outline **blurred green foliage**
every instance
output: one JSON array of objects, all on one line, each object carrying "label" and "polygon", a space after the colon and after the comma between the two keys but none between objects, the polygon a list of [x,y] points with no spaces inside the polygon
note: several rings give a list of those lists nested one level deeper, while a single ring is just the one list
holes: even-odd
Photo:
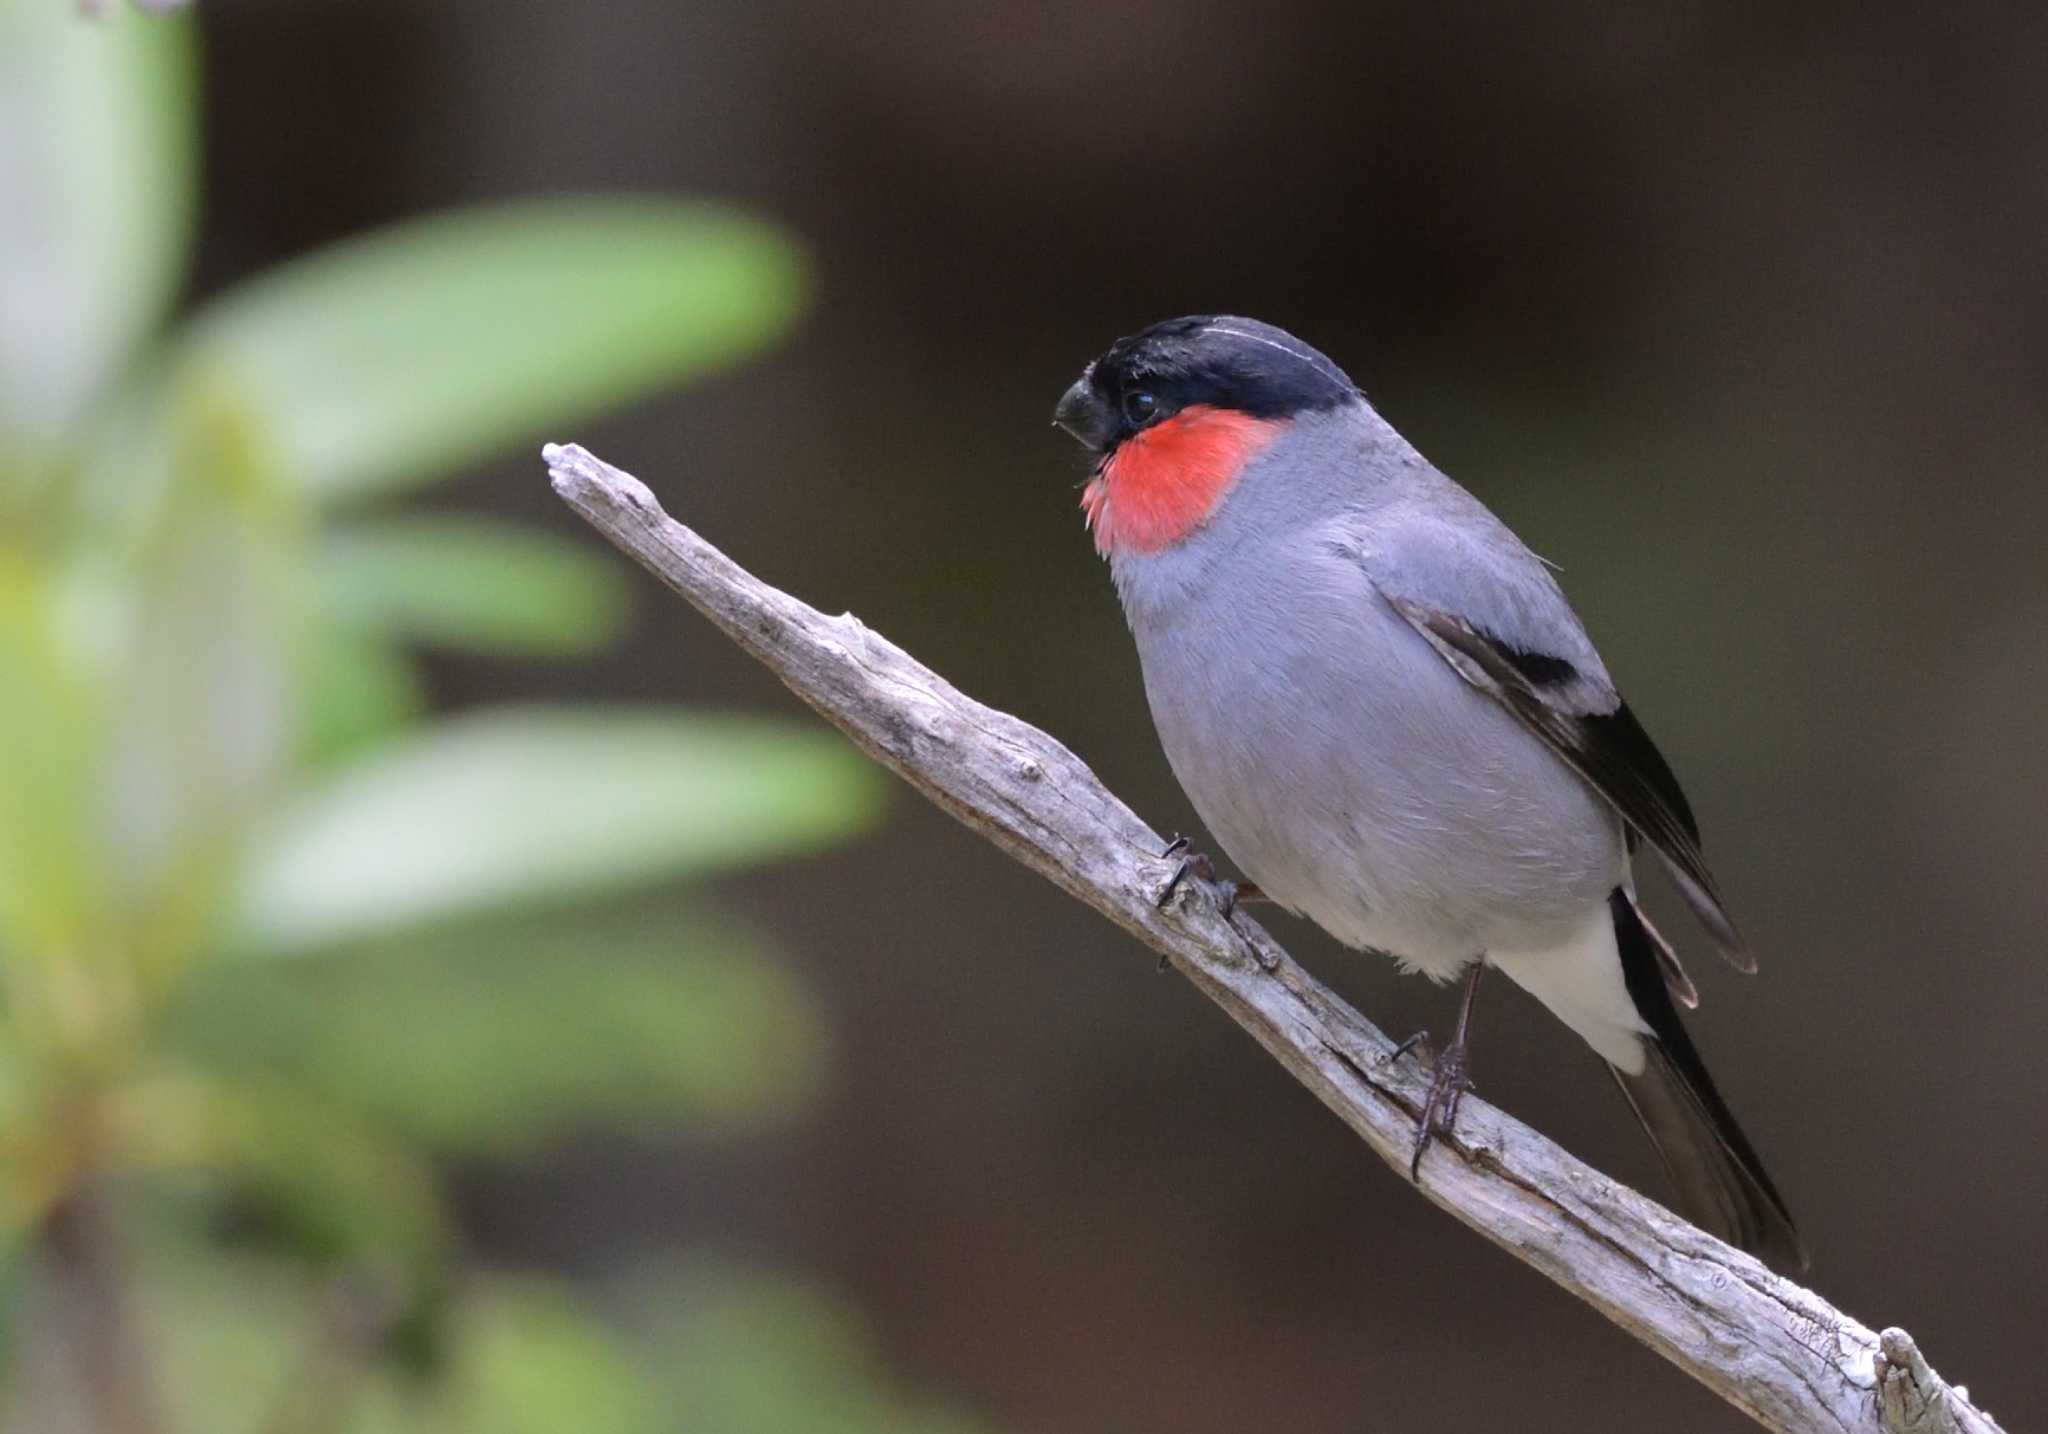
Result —
[{"label": "blurred green foliage", "polygon": [[310,1428],[341,1431],[953,1430],[964,1425],[893,1392],[848,1313],[800,1282],[692,1268],[642,1278],[604,1315],[563,1286],[465,1269],[441,1187],[449,1160],[526,1154],[572,1133],[737,1130],[802,1108],[824,1068],[824,1022],[801,982],[744,928],[629,896],[653,885],[811,850],[873,822],[881,799],[873,771],[837,741],[782,723],[655,709],[528,707],[429,721],[416,644],[522,659],[588,654],[623,632],[629,593],[619,568],[587,546],[454,513],[395,515],[370,506],[561,425],[748,356],[789,328],[805,300],[802,255],[771,225],[720,207],[637,198],[530,202],[417,220],[329,248],[232,288],[166,332],[195,213],[198,78],[192,21],[114,10],[95,24],[54,0],[0,3],[0,500],[0,1278],[7,1298],[4,1427],[108,1427],[88,1374],[123,1347],[65,1348],[126,1318],[112,1306],[66,1320],[51,1312],[115,1299],[56,1234],[67,1211],[109,1212],[128,1266],[155,1423],[182,1432]]},{"label": "blurred green foliage", "polygon": [[[447,1315],[454,1346],[438,1378],[426,1384],[390,1366],[350,1370],[349,1327],[365,1314],[361,1294],[313,1286],[286,1269],[238,1256],[215,1257],[202,1266],[167,1250],[148,1260],[153,1321],[171,1333],[170,1402],[189,1428],[258,1429],[262,1419],[316,1414],[330,1387],[347,1379],[351,1387],[351,1434],[664,1434],[676,1430],[747,1434],[830,1431],[834,1434],[974,1434],[986,1427],[966,1414],[920,1399],[892,1382],[852,1311],[806,1282],[705,1260],[660,1267],[626,1283],[601,1310],[557,1284],[497,1273],[472,1278]],[[325,1327],[322,1355],[308,1362],[305,1330]],[[216,1277],[222,1264],[239,1270],[232,1283]]]}]

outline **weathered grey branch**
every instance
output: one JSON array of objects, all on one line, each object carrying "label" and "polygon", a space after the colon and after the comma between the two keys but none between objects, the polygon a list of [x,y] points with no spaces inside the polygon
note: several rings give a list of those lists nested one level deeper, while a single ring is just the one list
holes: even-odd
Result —
[{"label": "weathered grey branch", "polygon": [[[544,449],[555,491],[607,538],[695,606],[876,759],[955,817],[1160,952],[1397,1170],[1404,1171],[1424,1081],[1414,1062],[1389,1060],[1390,1041],[1306,973],[1242,913],[1228,920],[1190,883],[1162,911],[1154,899],[1173,870],[1159,838],[1058,741],[1016,718],[977,703],[848,614],[830,618],[754,577],[663,511],[644,484],[572,445]],[[1901,1330],[1879,1336],[1824,1301],[1580,1162],[1539,1134],[1478,1099],[1464,1101],[1453,1146],[1424,1160],[1420,1188],[1429,1199],[1596,1308],[1770,1430],[1996,1434],[1997,1426],[1933,1373]]]},{"label": "weathered grey branch", "polygon": [[1903,1328],[1886,1328],[1879,1336],[1880,1349],[1874,1360],[1882,1418],[1888,1434],[1966,1434],[1983,1426],[1967,1417],[1976,1413],[1968,1408],[1968,1392],[1960,1387],[1950,1388],[1928,1364],[1913,1339]]}]

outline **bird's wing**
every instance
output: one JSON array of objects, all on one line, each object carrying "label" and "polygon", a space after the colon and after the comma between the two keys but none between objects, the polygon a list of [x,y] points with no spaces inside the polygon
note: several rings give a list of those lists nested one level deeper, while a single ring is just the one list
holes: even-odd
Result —
[{"label": "bird's wing", "polygon": [[1545,568],[1504,526],[1459,490],[1469,509],[1447,513],[1382,514],[1346,541],[1384,599],[1471,685],[1502,705],[1591,784],[1657,852],[1680,891],[1726,959],[1745,972],[1757,969],[1703,859],[1696,819],[1668,764],[1619,695],[1576,617]]}]

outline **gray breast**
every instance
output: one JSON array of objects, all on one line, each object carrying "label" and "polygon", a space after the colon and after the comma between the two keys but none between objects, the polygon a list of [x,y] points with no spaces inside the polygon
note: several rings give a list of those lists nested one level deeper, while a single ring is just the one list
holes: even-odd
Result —
[{"label": "gray breast", "polygon": [[1148,699],[1167,757],[1197,811],[1231,860],[1284,905],[1308,915],[1346,943],[1382,949],[1436,975],[1448,975],[1485,949],[1536,946],[1564,938],[1619,880],[1625,858],[1613,810],[1500,706],[1465,683],[1384,601],[1354,560],[1306,527],[1223,521],[1166,554],[1116,561],[1116,576],[1140,654]]}]

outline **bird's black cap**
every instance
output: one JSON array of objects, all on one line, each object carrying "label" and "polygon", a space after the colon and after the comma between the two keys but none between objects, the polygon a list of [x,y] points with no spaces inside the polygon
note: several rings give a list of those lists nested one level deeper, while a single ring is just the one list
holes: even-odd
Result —
[{"label": "bird's black cap", "polygon": [[1118,341],[1096,359],[1061,399],[1053,420],[1089,448],[1105,453],[1149,423],[1194,405],[1209,405],[1263,419],[1280,419],[1335,407],[1357,395],[1356,385],[1328,357],[1285,331],[1257,320],[1225,315],[1198,315],[1166,320]]}]

